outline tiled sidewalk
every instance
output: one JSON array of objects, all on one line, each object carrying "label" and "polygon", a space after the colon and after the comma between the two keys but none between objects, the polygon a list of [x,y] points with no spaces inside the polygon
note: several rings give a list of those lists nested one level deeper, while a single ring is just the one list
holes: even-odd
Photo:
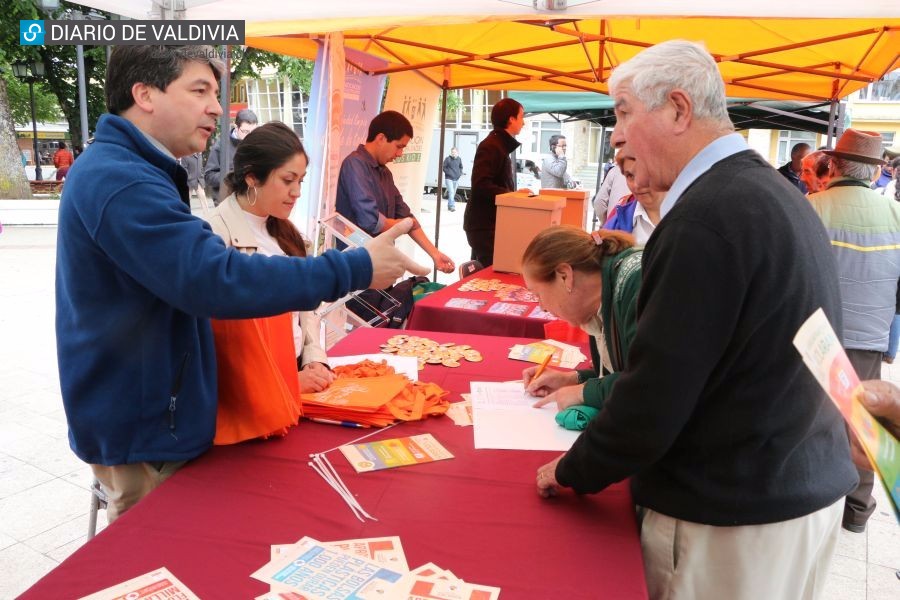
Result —
[{"label": "tiled sidewalk", "polygon": [[[0,236],[0,600],[16,597],[85,542],[88,519],[90,471],[69,451],[57,377],[55,347],[53,281],[56,229],[7,227]],[[900,582],[896,573],[900,566],[900,529],[887,509],[883,491],[877,489],[879,506],[865,534],[842,533],[837,557],[830,572],[826,600],[895,600],[900,597]],[[467,258],[467,248],[461,227],[462,207],[454,213],[442,212],[441,247],[458,263]],[[430,212],[422,215],[423,224],[433,240],[434,199],[425,203]],[[884,377],[900,383],[900,364],[884,368]],[[105,525],[105,514],[101,510],[98,529]],[[438,281],[446,282],[456,278],[442,275]]]}]

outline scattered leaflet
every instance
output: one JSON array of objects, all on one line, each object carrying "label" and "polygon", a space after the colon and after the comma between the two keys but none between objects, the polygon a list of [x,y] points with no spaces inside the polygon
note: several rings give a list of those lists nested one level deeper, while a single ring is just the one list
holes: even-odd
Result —
[{"label": "scattered leaflet", "polygon": [[490,306],[487,312],[494,314],[504,314],[514,316],[522,316],[527,312],[528,308],[526,305],[520,304],[516,304],[505,302],[499,302]]},{"label": "scattered leaflet", "polygon": [[516,344],[510,350],[507,358],[541,364],[548,353],[553,354],[549,366],[573,369],[587,359],[578,347],[554,340],[547,339],[541,341],[524,344]]},{"label": "scattered leaflet", "polygon": [[541,309],[540,306],[537,306],[529,313],[528,318],[543,320],[556,320],[557,318],[555,315],[547,311]]},{"label": "scattered leaflet", "polygon": [[382,566],[371,560],[333,549],[309,537],[305,537],[283,552],[279,558],[265,565],[250,576],[276,587],[279,591],[288,589],[300,594],[307,600],[328,600],[339,598],[366,600],[389,597],[390,590],[401,577],[403,573]]},{"label": "scattered leaflet", "polygon": [[444,570],[431,563],[429,563],[405,575],[396,583],[394,599],[399,600],[495,600],[499,598],[500,588],[468,583],[456,577],[449,571]]},{"label": "scattered leaflet", "polygon": [[423,434],[415,436],[340,446],[339,449],[358,473],[412,465],[453,458],[455,457],[430,434]]},{"label": "scattered leaflet", "polygon": [[472,417],[472,406],[470,400],[463,400],[463,401],[450,404],[447,411],[447,416],[451,418],[457,426],[470,426],[473,424]]},{"label": "scattered leaflet", "polygon": [[174,600],[199,600],[199,598],[171,573],[163,567],[82,598],[81,600],[154,600],[158,598],[164,598]]},{"label": "scattered leaflet", "polygon": [[[375,598],[382,600],[498,600],[501,588],[466,582],[433,563],[427,563],[410,572],[399,538],[393,537],[357,539],[332,542],[321,542],[305,537],[295,544],[271,546],[271,561],[251,576],[271,583],[271,574],[294,567],[303,567],[290,583],[272,583],[268,593],[259,596],[254,600],[315,600],[325,597],[329,600],[350,599],[369,600]],[[386,568],[380,572],[392,571],[396,574],[379,578],[370,574],[378,569],[374,562]],[[355,577],[357,583],[347,583]]]},{"label": "scattered leaflet", "polygon": [[900,443],[859,403],[858,396],[862,391],[862,385],[821,307],[799,329],[793,341],[808,368],[837,407],[860,441],[864,450],[886,490],[896,518],[900,522]]},{"label": "scattered leaflet", "polygon": [[465,310],[478,311],[487,304],[487,300],[480,300],[464,298],[450,298],[445,304],[446,307]]},{"label": "scattered leaflet", "polygon": [[[324,542],[323,545],[333,550],[337,550],[370,560],[393,570],[407,572],[409,568],[399,536],[388,536],[386,537],[356,539],[328,542]],[[271,545],[271,561],[277,560],[292,548],[294,544]]]}]

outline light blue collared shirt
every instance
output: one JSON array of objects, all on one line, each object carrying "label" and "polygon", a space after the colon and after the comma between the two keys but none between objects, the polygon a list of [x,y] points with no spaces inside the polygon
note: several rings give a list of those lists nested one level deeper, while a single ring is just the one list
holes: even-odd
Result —
[{"label": "light blue collared shirt", "polygon": [[716,163],[730,156],[749,149],[745,140],[739,133],[732,133],[719,138],[710,143],[694,156],[682,170],[669,190],[660,208],[660,219],[664,218],[688,187]]}]

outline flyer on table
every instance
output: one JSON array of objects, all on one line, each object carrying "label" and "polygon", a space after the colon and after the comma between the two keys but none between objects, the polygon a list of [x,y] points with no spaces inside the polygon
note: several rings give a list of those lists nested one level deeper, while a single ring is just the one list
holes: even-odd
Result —
[{"label": "flyer on table", "polygon": [[887,491],[893,507],[895,517],[900,521],[900,444],[860,403],[857,398],[862,389],[859,379],[826,316],[820,307],[799,329],[793,341],[808,368],[836,405],[857,436]]},{"label": "flyer on table", "polygon": [[369,600],[388,597],[389,591],[400,578],[402,573],[382,566],[370,560],[331,548],[311,538],[305,537],[290,549],[282,553],[280,558],[265,565],[250,575],[254,578],[277,587],[279,591],[289,588],[310,600],[340,598],[351,600]]},{"label": "flyer on table", "polygon": [[161,568],[150,572],[84,597],[79,600],[154,600],[158,598],[163,598],[175,600],[201,600],[195,594],[165,568]]},{"label": "flyer on table", "polygon": [[453,458],[452,454],[448,451],[430,434],[423,434],[414,436],[341,446],[339,449],[357,472],[365,472],[424,463]]}]

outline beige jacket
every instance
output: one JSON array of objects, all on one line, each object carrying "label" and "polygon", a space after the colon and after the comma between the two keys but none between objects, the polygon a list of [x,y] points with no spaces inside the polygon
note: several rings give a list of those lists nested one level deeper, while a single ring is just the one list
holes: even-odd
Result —
[{"label": "beige jacket", "polygon": [[[214,232],[221,237],[227,246],[233,247],[246,254],[254,254],[257,250],[256,238],[243,215],[243,212],[234,195],[230,195],[211,211],[209,215],[209,223]],[[299,311],[299,324],[303,337],[303,345],[301,357],[301,367],[313,362],[319,362],[327,364],[327,354],[318,339],[320,320],[314,313],[309,311]]]}]

